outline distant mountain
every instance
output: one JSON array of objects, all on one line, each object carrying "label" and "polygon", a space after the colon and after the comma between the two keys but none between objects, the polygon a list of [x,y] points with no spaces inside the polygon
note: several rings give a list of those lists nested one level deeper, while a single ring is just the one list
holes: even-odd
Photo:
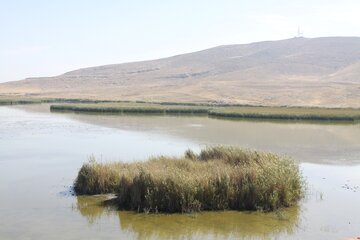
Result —
[{"label": "distant mountain", "polygon": [[106,99],[159,101],[194,102],[214,101],[232,103],[275,105],[290,105],[344,107],[360,107],[360,38],[354,37],[327,37],[325,38],[294,38],[285,40],[260,42],[248,44],[230,45],[221,46],[201,51],[156,60],[118,64],[87,68],[72,71],[56,77],[34,78],[0,84],[0,94],[27,94],[50,97]]}]

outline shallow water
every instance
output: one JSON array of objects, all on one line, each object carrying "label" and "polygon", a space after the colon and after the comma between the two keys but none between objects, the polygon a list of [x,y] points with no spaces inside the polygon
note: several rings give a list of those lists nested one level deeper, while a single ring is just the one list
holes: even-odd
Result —
[{"label": "shallow water", "polygon": [[[150,238],[177,239],[317,239],[344,239],[348,237],[360,235],[360,209],[358,205],[360,197],[360,124],[329,124],[239,121],[221,120],[198,116],[153,116],[125,115],[119,116],[64,113],[49,113],[49,105],[28,105],[24,106],[0,106],[0,239],[146,239]],[[104,206],[100,203],[110,196],[76,197],[71,195],[70,188],[78,170],[91,154],[104,161],[120,160],[125,161],[143,160],[149,156],[161,154],[180,155],[189,147],[198,152],[201,147],[212,144],[228,144],[272,151],[290,156],[299,162],[308,183],[308,195],[298,206],[275,213],[223,212],[211,212],[187,215],[147,215],[121,211],[117,211],[110,206]]]}]

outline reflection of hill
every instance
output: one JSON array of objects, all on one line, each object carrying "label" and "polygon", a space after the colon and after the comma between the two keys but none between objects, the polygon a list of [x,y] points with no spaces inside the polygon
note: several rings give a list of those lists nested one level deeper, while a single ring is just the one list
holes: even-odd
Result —
[{"label": "reflection of hill", "polygon": [[49,105],[33,105],[29,106],[16,106],[17,109],[31,112],[47,114],[55,119],[60,118],[68,118],[83,123],[95,125],[110,128],[142,133],[146,132],[160,134],[159,137],[168,136],[183,139],[201,145],[221,144],[228,145],[234,145],[279,153],[288,155],[299,161],[326,164],[350,165],[359,164],[360,140],[360,124],[322,124],[306,122],[274,122],[214,119],[200,116],[157,116],[123,115],[82,114],[68,113],[49,113]]},{"label": "reflection of hill", "polygon": [[303,162],[340,164],[344,165],[358,163],[358,154],[360,151],[360,124],[322,124],[295,122],[272,122],[250,121],[234,121],[210,118],[198,116],[150,116],[128,115],[95,115],[66,113],[62,115],[83,122],[118,129],[143,132],[152,132],[188,140],[203,145],[219,144],[240,146],[275,152],[288,155],[299,161]]},{"label": "reflection of hill", "polygon": [[263,238],[267,239],[276,235],[290,233],[294,231],[299,222],[299,207],[290,208],[278,213],[240,212],[233,211],[219,212],[210,212],[191,214],[169,214],[147,215],[140,213],[121,211],[117,211],[109,204],[104,205],[104,201],[109,197],[103,196],[79,196],[77,199],[77,208],[82,216],[86,217],[91,225],[100,218],[104,218],[109,215],[118,214],[121,230],[133,233],[140,239],[159,238],[163,239],[194,238],[214,238],[218,239],[227,238],[246,238],[250,239],[257,238]]}]

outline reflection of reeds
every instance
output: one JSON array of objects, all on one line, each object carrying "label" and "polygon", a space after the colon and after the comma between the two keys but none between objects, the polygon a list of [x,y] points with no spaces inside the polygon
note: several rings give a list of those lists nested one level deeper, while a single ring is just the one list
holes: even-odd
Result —
[{"label": "reflection of reeds", "polygon": [[78,196],[77,199],[76,208],[81,214],[83,216],[87,218],[90,224],[92,224],[103,215],[106,213],[108,215],[113,213],[116,209],[115,205],[111,201],[114,196],[104,195],[99,195],[95,196]]},{"label": "reflection of reeds", "polygon": [[109,196],[100,195],[96,196],[77,196],[77,208],[82,216],[86,217],[91,225],[101,218],[101,221],[112,220],[115,215],[118,215],[121,230],[138,239],[192,239],[199,238],[222,239],[234,238],[235,239],[270,239],[280,234],[291,234],[295,229],[299,222],[299,207],[295,206],[290,208],[282,209],[280,213],[278,211],[269,213],[259,212],[243,212],[231,211],[207,212],[187,214],[143,214],[130,211],[117,211],[111,207],[111,204],[105,203]]},{"label": "reflection of reeds", "polygon": [[303,181],[297,165],[290,159],[273,154],[247,150],[233,147],[224,147],[220,146],[202,150],[199,155],[187,150],[183,158],[157,157],[145,162],[127,163],[112,163],[102,164],[93,160],[83,165],[75,182],[75,191],[79,194],[117,193],[117,203],[121,208],[148,212],[189,212],[205,210],[275,210],[282,207],[288,207],[297,203],[303,193]]},{"label": "reflection of reeds", "polygon": [[279,219],[276,213],[250,212],[238,212],[234,211],[216,212],[205,212],[193,214],[174,214],[166,215],[162,214],[152,215],[154,214],[147,215],[130,212],[119,212],[120,226],[122,230],[134,232],[139,239],[258,239],[274,239],[276,235],[293,233],[299,222],[299,214],[300,212],[298,207],[294,207],[284,210],[282,214],[286,216],[286,220]]},{"label": "reflection of reeds", "polygon": [[235,118],[266,119],[291,120],[325,121],[355,121],[360,120],[360,109],[355,109],[345,108],[341,109],[331,108],[320,108],[298,107],[273,107],[251,106],[225,106],[221,107],[206,105],[172,105],[149,103],[126,103],[108,103],[86,104],[77,104],[51,105],[50,109],[53,111],[67,111],[84,112],[107,113],[130,113],[153,114],[206,114],[212,117]]}]

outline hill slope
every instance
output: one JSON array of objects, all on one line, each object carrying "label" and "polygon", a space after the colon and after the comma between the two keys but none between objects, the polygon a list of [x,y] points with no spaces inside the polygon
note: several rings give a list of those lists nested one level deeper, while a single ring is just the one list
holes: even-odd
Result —
[{"label": "hill slope", "polygon": [[32,78],[19,81],[0,84],[0,94],[28,94],[51,97],[106,99],[115,100],[175,101],[180,102],[215,101],[234,103],[274,105],[290,105],[344,107],[360,107],[360,38],[352,37],[330,37],[310,39],[301,38],[236,45],[221,46],[201,51],[157,60],[101,66],[76,70],[59,76],[46,78]]}]

